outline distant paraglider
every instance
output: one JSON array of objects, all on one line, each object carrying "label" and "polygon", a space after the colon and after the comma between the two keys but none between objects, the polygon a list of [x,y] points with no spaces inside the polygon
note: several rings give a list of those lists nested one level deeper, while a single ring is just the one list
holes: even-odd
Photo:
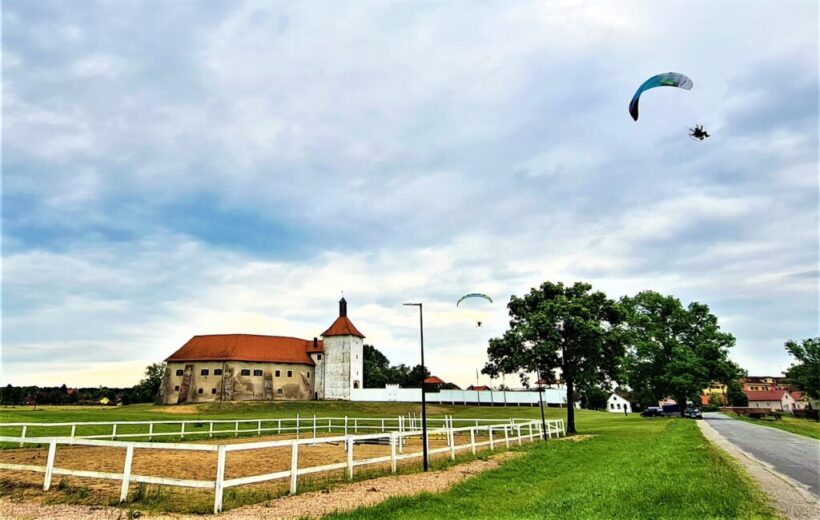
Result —
[{"label": "distant paraglider", "polygon": [[693,86],[692,80],[684,74],[673,72],[668,72],[653,76],[647,80],[638,88],[629,104],[629,112],[633,120],[637,121],[639,116],[639,101],[642,93],[647,90],[658,87],[664,86],[668,86],[680,88],[687,90],[691,90]]},{"label": "distant paraglider", "polygon": [[[465,300],[475,298],[488,300],[490,303],[494,303],[491,297],[485,294],[479,293],[471,293],[463,296],[457,301],[457,308]],[[477,327],[481,327],[483,321],[477,321]]]},{"label": "distant paraglider", "polygon": [[696,125],[694,129],[690,129],[689,135],[694,138],[702,141],[711,136],[704,130],[703,125]]}]

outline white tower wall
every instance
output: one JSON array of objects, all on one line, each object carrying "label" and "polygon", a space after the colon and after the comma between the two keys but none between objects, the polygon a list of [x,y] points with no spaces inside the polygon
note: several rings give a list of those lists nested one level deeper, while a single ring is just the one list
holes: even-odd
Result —
[{"label": "white tower wall", "polygon": [[321,399],[338,400],[350,400],[352,389],[356,386],[361,388],[363,381],[363,339],[356,336],[345,335],[324,337],[322,382],[317,384],[317,388],[321,385],[323,390],[319,395]]}]

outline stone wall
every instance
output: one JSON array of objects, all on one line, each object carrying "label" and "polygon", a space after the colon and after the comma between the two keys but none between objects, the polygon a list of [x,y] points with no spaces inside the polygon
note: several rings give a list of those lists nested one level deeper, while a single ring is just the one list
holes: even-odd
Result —
[{"label": "stone wall", "polygon": [[[314,397],[315,366],[298,364],[237,362],[206,362],[174,362],[168,363],[158,401],[163,404],[168,404],[242,400],[308,400]],[[242,369],[249,371],[249,375],[242,375]],[[215,370],[222,370],[222,374],[216,374]],[[183,393],[187,381],[187,392]],[[207,375],[203,375],[203,370],[207,370]],[[178,371],[182,371],[182,375],[178,375]]]}]

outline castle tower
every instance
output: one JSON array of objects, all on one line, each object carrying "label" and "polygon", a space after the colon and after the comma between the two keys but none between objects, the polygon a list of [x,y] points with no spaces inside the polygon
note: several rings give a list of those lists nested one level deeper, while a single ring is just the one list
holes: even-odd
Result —
[{"label": "castle tower", "polygon": [[363,388],[363,343],[364,335],[359,332],[347,316],[347,303],[344,297],[339,302],[339,316],[327,330],[322,333],[323,343],[322,359],[317,359],[313,355],[316,366],[316,398],[330,400],[350,400],[352,388]]}]

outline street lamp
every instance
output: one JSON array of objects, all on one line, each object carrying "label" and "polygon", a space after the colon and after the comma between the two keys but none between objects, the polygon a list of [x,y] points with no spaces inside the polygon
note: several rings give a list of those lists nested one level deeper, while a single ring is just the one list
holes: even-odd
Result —
[{"label": "street lamp", "polygon": [[[428,472],[428,457],[427,434],[426,409],[426,398],[425,393],[424,382],[423,379],[421,384],[422,398],[422,436],[423,458],[423,470]],[[423,316],[422,303],[404,303],[405,306],[416,306],[419,308],[420,328],[421,361],[422,373],[422,378],[426,373],[424,358],[423,323]]]}]

